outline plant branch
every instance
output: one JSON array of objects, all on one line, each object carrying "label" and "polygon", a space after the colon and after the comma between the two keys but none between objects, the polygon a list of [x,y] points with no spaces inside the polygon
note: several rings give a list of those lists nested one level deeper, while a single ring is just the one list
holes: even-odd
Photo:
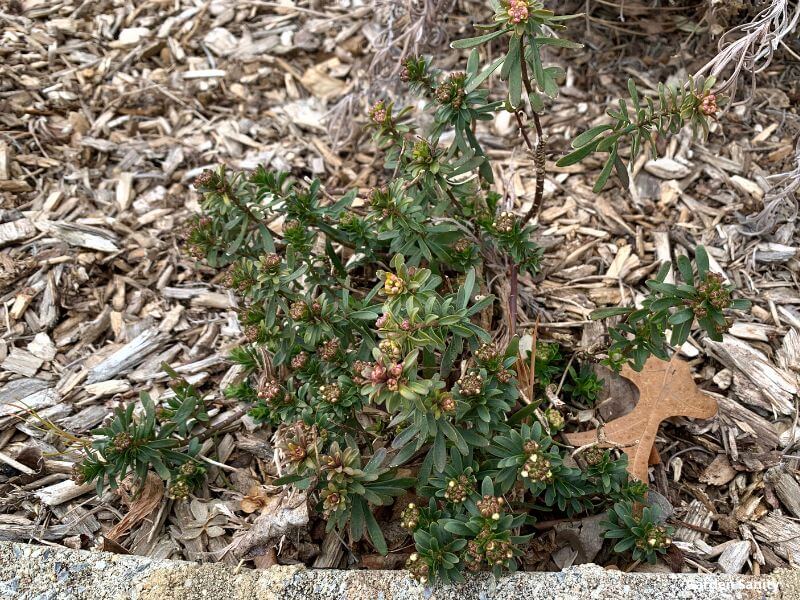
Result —
[{"label": "plant branch", "polygon": [[[543,195],[545,173],[544,168],[545,164],[544,147],[546,140],[538,113],[531,108],[532,117],[537,134],[537,142],[534,147],[522,118],[523,109],[515,110],[514,114],[517,120],[521,135],[528,150],[534,158],[536,187],[532,206],[523,218],[520,226],[523,230],[528,222],[541,210]],[[509,330],[512,337],[516,335],[517,325],[518,281],[518,273],[519,267],[513,259],[510,268],[510,283],[509,306],[510,317]],[[523,38],[520,42],[521,66],[521,75],[525,89],[529,97],[534,93],[528,74],[527,63]]]},{"label": "plant branch", "polygon": [[510,267],[510,283],[509,306],[510,317],[509,328],[509,333],[512,338],[516,335],[517,325],[517,309],[518,287],[518,264],[512,260],[512,263]]},{"label": "plant branch", "polygon": [[224,194],[226,199],[228,200],[241,211],[245,213],[253,222],[264,227],[272,235],[273,235],[279,239],[283,239],[282,235],[270,229],[267,222],[255,215],[249,207],[245,203],[240,202],[230,185],[230,183],[224,175]]},{"label": "plant branch", "polygon": [[445,186],[441,186],[445,192],[452,204],[454,209],[462,219],[469,223],[469,219],[467,217],[464,213],[457,199],[452,191],[449,187]]},{"label": "plant branch", "polygon": [[453,206],[455,210],[476,238],[481,242],[481,237],[476,226],[466,215],[458,202],[458,201],[451,189],[445,185],[440,186],[445,192]]},{"label": "plant branch", "polygon": [[[515,112],[521,133],[528,149],[534,158],[536,183],[534,200],[531,207],[524,217],[521,224],[523,228],[534,216],[538,216],[542,206],[545,172],[544,148],[546,140],[538,113],[531,108],[532,117],[537,134],[537,142],[535,148],[531,141],[520,115],[520,111]],[[527,63],[525,56],[524,37],[521,41],[521,67],[523,83],[526,91],[529,96],[534,93],[528,74]]]}]

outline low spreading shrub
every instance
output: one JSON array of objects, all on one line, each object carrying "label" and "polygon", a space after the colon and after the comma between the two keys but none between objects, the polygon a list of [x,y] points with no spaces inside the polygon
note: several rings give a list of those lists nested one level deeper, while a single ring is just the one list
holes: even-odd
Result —
[{"label": "low spreading shrub", "polygon": [[[535,218],[541,206],[547,141],[538,116],[557,93],[562,70],[544,64],[543,48],[578,49],[580,45],[557,36],[570,17],[557,16],[534,0],[495,1],[495,20],[476,37],[452,43],[453,49],[472,48],[463,72],[442,73],[424,57],[407,59],[400,74],[411,90],[425,98],[433,123],[423,129],[411,108],[398,110],[388,99],[378,100],[369,111],[369,126],[385,159],[385,182],[363,195],[358,189],[333,198],[318,180],[309,183],[259,167],[254,172],[206,171],[195,182],[204,209],[187,240],[190,254],[225,273],[224,284],[242,298],[240,321],[246,341],[230,356],[248,375],[223,393],[249,406],[252,417],[274,431],[283,476],[271,483],[305,489],[317,515],[350,544],[368,543],[383,554],[388,550],[383,531],[390,511],[379,509],[404,499],[399,521],[416,546],[406,566],[419,581],[458,582],[467,570],[513,571],[539,520],[607,513],[606,535],[636,560],[653,560],[671,544],[669,529],[646,504],[647,485],[628,478],[626,456],[612,448],[591,447],[575,460],[560,437],[569,406],[591,408],[604,385],[591,365],[598,358],[540,340],[522,352],[517,327],[520,274],[537,274],[544,253],[536,243]],[[150,467],[170,482],[174,497],[185,497],[202,478],[197,432],[206,422],[202,396],[178,380],[175,399],[158,409],[144,396],[140,418],[130,406],[96,434],[78,475],[84,480],[114,485],[130,470],[141,480]],[[616,369],[627,362],[639,370],[651,354],[667,360],[670,345],[682,345],[695,323],[715,339],[726,329],[725,310],[746,307],[709,267],[705,250],[697,247],[695,268],[686,256],[678,259],[679,284],[666,283],[667,264],[648,285],[649,294],[639,307],[601,309],[594,317],[616,317],[605,361]],[[657,98],[643,97],[631,83],[629,99],[607,113],[613,121],[582,133],[559,164],[568,165],[599,151],[609,154],[595,187],[599,192],[614,170],[626,186],[627,168],[623,161],[688,123],[702,133],[717,109],[712,79],[678,88],[661,87]],[[536,193],[524,215],[494,190],[491,166],[475,128],[504,110],[513,113],[535,165]],[[500,56],[484,66],[480,46],[501,47]],[[493,286],[509,286],[509,305],[500,305],[492,294]],[[492,78],[506,83],[504,98],[486,84]],[[550,401],[555,388],[569,404]]]}]

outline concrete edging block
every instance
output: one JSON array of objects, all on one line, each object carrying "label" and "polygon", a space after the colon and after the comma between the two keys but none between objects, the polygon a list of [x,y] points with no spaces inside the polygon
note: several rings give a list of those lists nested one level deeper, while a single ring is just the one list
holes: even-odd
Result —
[{"label": "concrete edging block", "polygon": [[495,579],[489,575],[478,576],[459,586],[425,588],[414,581],[403,571],[317,570],[291,566],[274,567],[266,570],[236,569],[220,564],[200,564],[181,561],[159,560],[137,556],[73,550],[67,548],[0,542],[0,598],[18,600],[247,600],[504,600],[553,599],[674,600],[696,598],[707,600],[797,600],[800,596],[800,571],[785,570],[766,576],[625,573],[606,570],[596,565],[581,565],[558,572],[526,572]]}]

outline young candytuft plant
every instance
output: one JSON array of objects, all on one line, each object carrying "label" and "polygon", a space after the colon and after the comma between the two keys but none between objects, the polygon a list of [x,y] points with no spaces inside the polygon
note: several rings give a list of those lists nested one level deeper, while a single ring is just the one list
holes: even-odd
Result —
[{"label": "young candytuft plant", "polygon": [[134,413],[135,404],[131,403],[124,410],[118,408],[110,424],[92,431],[93,439],[84,443],[85,459],[74,467],[73,478],[77,483],[96,483],[97,495],[101,495],[106,484],[114,488],[130,474],[133,478],[135,490],[141,489],[151,468],[169,484],[169,496],[178,499],[184,499],[204,480],[205,468],[195,459],[201,447],[196,436],[186,443],[184,437],[191,427],[191,423],[204,416],[204,411],[198,407],[196,391],[183,380],[175,386],[179,391],[175,398],[184,398],[169,403],[167,408],[157,410],[149,395],[142,393],[140,400],[143,411],[139,416]]},{"label": "young candytuft plant", "polygon": [[568,378],[563,387],[564,391],[568,393],[574,401],[592,406],[597,402],[598,395],[603,388],[603,380],[599,378],[590,364],[585,362],[580,364],[578,369],[571,365],[568,369]]},{"label": "young candytuft plant", "polygon": [[[380,98],[368,112],[375,144],[385,154],[385,182],[367,192],[328,193],[319,181],[308,183],[258,167],[254,172],[204,171],[195,182],[204,209],[187,238],[190,254],[225,272],[224,284],[240,296],[244,344],[230,355],[247,376],[224,393],[250,407],[251,416],[274,432],[276,456],[285,475],[274,483],[306,489],[317,516],[353,548],[390,550],[383,532],[393,502],[405,495],[400,521],[415,547],[406,566],[421,583],[459,581],[466,570],[516,570],[537,519],[589,516],[607,511],[619,551],[634,548],[643,559],[669,545],[669,537],[653,523],[649,509],[635,516],[645,497],[646,484],[628,480],[626,457],[616,450],[590,449],[576,463],[559,434],[567,420],[549,394],[560,381],[573,402],[591,407],[602,384],[585,364],[572,368],[568,349],[539,340],[529,356],[518,349],[519,274],[538,272],[544,251],[536,243],[534,222],[542,202],[547,139],[539,115],[557,92],[562,70],[544,63],[544,48],[574,49],[581,46],[558,36],[571,16],[558,16],[534,0],[493,1],[494,19],[477,37],[453,42],[453,49],[471,48],[463,71],[443,73],[422,56],[405,60],[400,77],[427,101],[433,123],[418,126],[414,111]],[[665,284],[666,270],[660,271],[642,308],[617,308],[594,315],[625,317],[612,333],[610,363],[641,366],[649,354],[667,358],[666,330],[671,327],[673,344],[685,340],[695,320],[714,337],[725,328],[724,310],[744,307],[709,269],[703,249],[697,249],[697,276],[685,260],[678,260],[683,284]],[[113,483],[131,468],[141,479],[150,466],[168,479],[196,453],[194,430],[180,416],[193,395],[184,393],[184,401],[163,406],[166,421],[159,423],[152,403],[143,397],[144,417],[137,420],[131,407],[98,434],[85,464],[85,478]],[[702,125],[712,112],[709,79],[699,92],[664,92],[663,107],[633,100],[633,114],[622,104],[613,124],[579,136],[567,163],[601,150],[611,154],[599,180],[604,184],[613,166],[624,176],[620,145],[630,138],[634,155],[655,130],[666,133],[689,121]],[[492,168],[479,140],[478,125],[503,111],[510,111],[519,123],[522,142],[534,158],[535,196],[527,213],[518,216],[512,203],[492,190]],[[516,375],[528,363],[533,374],[523,395]],[[502,50],[492,62],[482,65],[488,43]],[[492,289],[508,290],[508,304],[496,303]],[[190,415],[201,425],[205,414],[197,402]]]},{"label": "young candytuft plant", "polygon": [[658,523],[658,510],[654,507],[638,508],[632,501],[623,501],[616,504],[613,509],[608,512],[608,519],[601,524],[605,529],[604,537],[615,540],[614,551],[619,553],[630,552],[634,560],[655,563],[657,558],[658,554],[664,554],[672,542],[673,527]]}]

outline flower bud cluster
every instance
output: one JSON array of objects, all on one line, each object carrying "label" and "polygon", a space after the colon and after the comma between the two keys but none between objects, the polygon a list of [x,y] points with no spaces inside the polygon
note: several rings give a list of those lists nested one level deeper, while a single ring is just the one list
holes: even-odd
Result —
[{"label": "flower bud cluster", "polygon": [[125,432],[120,432],[114,436],[113,441],[113,446],[116,451],[120,453],[125,452],[133,446],[133,437],[129,433]]},{"label": "flower bud cluster", "polygon": [[282,401],[285,397],[285,393],[277,380],[273,379],[270,379],[262,382],[257,389],[257,395],[260,399],[271,403],[274,402],[276,403]]},{"label": "flower bud cluster", "polygon": [[498,216],[492,225],[499,233],[511,233],[513,230],[516,222],[516,218],[514,214],[507,211],[503,211]]},{"label": "flower bud cluster", "polygon": [[445,499],[456,504],[466,501],[475,490],[474,481],[467,476],[462,474],[456,479],[451,479],[448,483],[444,495]]},{"label": "flower bud cluster", "polygon": [[420,510],[415,503],[409,503],[407,507],[401,512],[400,519],[400,526],[413,532],[419,524],[420,516]]},{"label": "flower bud cluster", "polygon": [[380,100],[375,103],[369,110],[369,117],[376,125],[383,126],[391,125],[391,115],[384,101]]},{"label": "flower bud cluster", "polygon": [[411,554],[405,565],[405,567],[409,572],[412,578],[423,584],[427,583],[429,578],[429,565],[424,561],[419,559],[420,558],[417,552]]},{"label": "flower bud cluster", "polygon": [[390,362],[386,365],[377,362],[373,363],[359,360],[354,362],[353,366],[354,376],[353,378],[356,383],[363,384],[370,383],[374,385],[385,384],[390,391],[397,391],[402,378],[403,370],[403,365],[396,362]]},{"label": "flower bud cluster", "polygon": [[335,383],[318,386],[319,392],[323,400],[331,404],[335,404],[339,402],[341,395],[341,389],[339,385]]},{"label": "flower bud cluster", "polygon": [[718,109],[716,95],[712,93],[707,93],[701,100],[699,107],[700,112],[704,115],[709,116],[715,115]]},{"label": "flower bud cluster", "polygon": [[549,408],[545,410],[545,417],[551,429],[558,431],[564,428],[565,424],[565,419],[561,412],[553,408]]},{"label": "flower bud cluster", "polygon": [[400,277],[391,273],[386,273],[385,277],[383,290],[386,296],[393,297],[400,295],[406,290],[406,284]]},{"label": "flower bud cluster", "polygon": [[309,354],[305,351],[301,351],[291,359],[291,368],[294,370],[299,370],[305,367],[308,363],[309,358]]},{"label": "flower bud cluster", "polygon": [[442,105],[448,105],[457,110],[461,108],[466,95],[465,88],[466,77],[464,73],[454,73],[448,77],[439,85],[434,93],[435,98],[437,102]]},{"label": "flower bud cluster", "polygon": [[527,456],[520,472],[521,479],[533,482],[548,482],[552,480],[551,462],[537,442],[530,440],[525,443],[524,450]]},{"label": "flower bud cluster", "polygon": [[499,520],[505,503],[504,498],[487,495],[484,495],[481,500],[476,503],[476,505],[481,515],[486,518],[490,518],[494,520]]},{"label": "flower bud cluster", "polygon": [[347,498],[346,490],[340,489],[336,484],[331,482],[326,488],[322,490],[320,494],[323,504],[323,511],[326,518],[329,518],[333,513],[346,506]]},{"label": "flower bud cluster", "polygon": [[483,343],[475,352],[476,357],[481,361],[487,363],[492,361],[498,358],[499,354],[495,344]]},{"label": "flower bud cluster", "polygon": [[438,408],[443,413],[451,413],[455,412],[457,407],[456,402],[452,393],[446,392],[439,395],[437,399]]},{"label": "flower bud cluster", "polygon": [[378,346],[380,351],[387,357],[392,360],[396,361],[400,359],[402,355],[402,350],[401,346],[397,341],[390,339],[382,339]]},{"label": "flower bud cluster", "polygon": [[317,352],[322,360],[328,362],[334,361],[338,354],[341,346],[341,341],[337,338],[333,338],[319,345]]},{"label": "flower bud cluster", "polygon": [[278,271],[281,265],[282,260],[280,256],[276,253],[272,253],[265,255],[261,259],[262,265],[266,272],[274,273]]},{"label": "flower bud cluster", "polygon": [[473,571],[479,571],[485,565],[492,567],[502,565],[514,557],[513,545],[510,540],[497,538],[495,533],[490,530],[489,527],[484,527],[473,540],[469,541],[464,553],[464,557],[467,568]]},{"label": "flower bud cluster", "polygon": [[461,395],[465,397],[470,397],[477,396],[481,394],[484,382],[482,376],[478,373],[471,373],[473,374],[468,374],[462,377],[457,381]]},{"label": "flower bud cluster", "polygon": [[657,525],[651,527],[644,537],[637,539],[636,544],[637,547],[644,550],[654,550],[666,548],[672,544],[672,540],[669,536],[665,527]]},{"label": "flower bud cluster", "polygon": [[528,19],[529,15],[529,4],[527,0],[509,0],[507,12],[509,21],[514,24],[518,24]]}]

